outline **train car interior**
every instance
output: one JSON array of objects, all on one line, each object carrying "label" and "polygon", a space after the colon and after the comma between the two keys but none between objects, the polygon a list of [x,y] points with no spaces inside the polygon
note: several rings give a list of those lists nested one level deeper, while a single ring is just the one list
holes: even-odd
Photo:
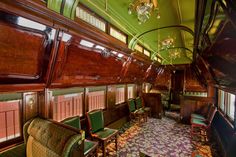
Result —
[{"label": "train car interior", "polygon": [[236,0],[231,0],[0,0],[0,157],[129,157],[236,157],[236,113],[235,109],[236,101],[236,57]]}]

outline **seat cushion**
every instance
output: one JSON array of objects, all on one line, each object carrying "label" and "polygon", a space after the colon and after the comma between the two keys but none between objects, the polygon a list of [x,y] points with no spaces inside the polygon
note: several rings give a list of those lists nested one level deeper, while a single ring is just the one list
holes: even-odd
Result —
[{"label": "seat cushion", "polygon": [[96,137],[100,139],[105,140],[110,137],[114,135],[119,131],[117,130],[108,128],[104,128],[104,130],[99,131],[95,133],[94,133]]},{"label": "seat cushion", "polygon": [[191,124],[194,125],[198,125],[206,127],[208,125],[202,121],[198,119],[191,119]]},{"label": "seat cushion", "polygon": [[93,141],[87,140],[85,140],[84,143],[84,155],[87,155],[88,153],[94,149],[95,149],[96,146],[97,148],[98,143]]},{"label": "seat cushion", "polygon": [[21,144],[17,146],[7,150],[0,153],[0,157],[26,157],[26,148],[25,144]]},{"label": "seat cushion", "polygon": [[135,112],[133,113],[138,114],[143,114],[145,111],[141,108],[142,109],[135,110]]},{"label": "seat cushion", "polygon": [[199,114],[191,114],[191,118],[192,118],[198,119],[205,120],[207,119],[203,116]]},{"label": "seat cushion", "polygon": [[149,107],[144,107],[144,109],[143,107],[144,111],[148,112],[149,111],[152,109]]},{"label": "seat cushion", "polygon": [[89,112],[88,115],[89,120],[91,124],[91,132],[94,133],[100,130],[103,130],[104,128],[104,123],[103,114],[101,110],[97,110],[95,111]]}]

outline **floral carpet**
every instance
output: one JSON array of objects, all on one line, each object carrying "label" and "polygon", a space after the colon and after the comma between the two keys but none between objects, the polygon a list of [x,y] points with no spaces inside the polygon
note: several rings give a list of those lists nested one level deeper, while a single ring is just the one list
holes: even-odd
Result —
[{"label": "floral carpet", "polygon": [[141,154],[145,154],[152,157],[190,157],[194,155],[192,154],[197,154],[203,157],[209,157],[214,156],[218,157],[217,150],[212,150],[212,146],[208,144],[203,144],[200,142],[192,142],[190,136],[190,126],[179,123],[172,119],[165,117],[161,119],[149,118],[148,117],[148,121],[140,125],[134,122],[129,122],[124,125],[120,130],[120,135],[118,139],[118,152],[114,152],[114,143],[108,146],[108,156],[131,157],[137,157],[141,155]]}]

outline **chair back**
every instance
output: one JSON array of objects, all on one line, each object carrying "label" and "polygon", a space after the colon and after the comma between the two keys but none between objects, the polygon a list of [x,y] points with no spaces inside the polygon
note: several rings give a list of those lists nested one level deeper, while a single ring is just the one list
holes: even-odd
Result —
[{"label": "chair back", "polygon": [[207,112],[208,110],[208,113],[206,117],[207,121],[210,117],[211,115],[211,113],[213,110],[214,105],[212,104],[211,103],[208,107]]},{"label": "chair back", "polygon": [[65,124],[75,128],[79,130],[81,130],[81,128],[80,117],[78,116],[74,116],[76,117],[71,117],[67,118],[62,121],[61,122]]},{"label": "chair back", "polygon": [[207,119],[208,123],[208,125],[211,125],[211,123],[214,117],[217,110],[218,109],[214,106],[212,106],[209,112],[211,112],[209,114],[209,118]]},{"label": "chair back", "polygon": [[130,112],[134,112],[136,109],[135,104],[135,100],[131,98],[132,99],[128,99],[128,103],[129,109]]},{"label": "chair back", "polygon": [[91,133],[95,133],[96,132],[104,129],[104,119],[102,110],[98,109],[100,110],[95,110],[88,112],[87,113],[87,117],[90,129],[90,131]]},{"label": "chair back", "polygon": [[135,100],[136,104],[136,108],[138,109],[143,107],[142,100],[142,98],[141,97],[137,97]]}]

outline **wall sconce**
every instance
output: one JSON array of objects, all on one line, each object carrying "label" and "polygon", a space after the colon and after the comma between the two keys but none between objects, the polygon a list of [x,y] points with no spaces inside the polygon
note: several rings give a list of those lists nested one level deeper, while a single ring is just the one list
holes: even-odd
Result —
[{"label": "wall sconce", "polygon": [[31,107],[29,108],[32,109],[35,102],[34,98],[32,96],[31,99],[30,97],[27,104]]}]

